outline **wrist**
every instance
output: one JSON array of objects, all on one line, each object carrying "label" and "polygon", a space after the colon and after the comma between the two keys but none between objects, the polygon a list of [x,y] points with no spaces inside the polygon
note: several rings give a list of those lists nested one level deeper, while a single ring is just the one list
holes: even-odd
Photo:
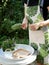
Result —
[{"label": "wrist", "polygon": [[28,22],[28,21],[26,17],[24,17],[23,22],[23,23],[27,24]]},{"label": "wrist", "polygon": [[44,22],[40,22],[39,25],[39,27],[43,27],[44,26]]}]

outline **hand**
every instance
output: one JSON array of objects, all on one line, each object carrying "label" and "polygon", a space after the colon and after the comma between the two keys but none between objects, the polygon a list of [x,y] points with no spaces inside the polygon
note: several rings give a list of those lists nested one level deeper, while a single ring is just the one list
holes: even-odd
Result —
[{"label": "hand", "polygon": [[36,31],[39,27],[39,23],[34,23],[36,24],[29,24],[29,28],[34,31]]},{"label": "hand", "polygon": [[27,25],[28,21],[26,17],[23,19],[22,27],[21,25],[22,29],[26,29],[27,27]]},{"label": "hand", "polygon": [[49,5],[47,8],[49,12]]}]

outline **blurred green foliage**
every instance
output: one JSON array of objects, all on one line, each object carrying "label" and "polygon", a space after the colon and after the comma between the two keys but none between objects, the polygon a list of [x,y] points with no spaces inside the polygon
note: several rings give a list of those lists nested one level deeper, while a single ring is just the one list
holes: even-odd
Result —
[{"label": "blurred green foliage", "polygon": [[[0,11],[2,11],[0,12],[2,16],[1,19],[4,20],[4,18],[7,18],[13,21],[14,20],[17,24],[18,22],[22,22],[22,18],[23,18],[23,3],[22,3],[22,0],[1,0],[2,2],[0,2],[1,4],[0,5],[1,7],[0,7]],[[2,13],[1,12],[2,12]]]},{"label": "blurred green foliage", "polygon": [[[23,5],[23,0],[2,0],[0,1],[0,47],[3,47],[4,50],[9,46],[10,47],[10,45],[9,44],[10,44],[10,41],[8,40],[9,42],[4,42],[6,44],[2,45],[3,44],[3,41],[6,41],[7,39],[11,39],[14,38],[14,41],[17,41],[19,44],[21,41],[20,39],[24,39],[24,41],[21,42],[25,44],[28,39],[28,30],[22,30],[22,29],[13,30],[11,28],[14,25],[18,23],[22,23],[23,20],[23,17],[24,17],[24,5]],[[26,39],[27,39],[27,40]],[[20,40],[20,41],[19,40]],[[19,42],[18,41],[19,41]],[[24,41],[25,41],[25,42]],[[27,43],[28,43],[28,42]],[[6,43],[7,43],[7,44]],[[9,44],[8,43],[9,43]],[[13,44],[13,43],[12,43]],[[5,46],[4,46],[5,45]]]}]

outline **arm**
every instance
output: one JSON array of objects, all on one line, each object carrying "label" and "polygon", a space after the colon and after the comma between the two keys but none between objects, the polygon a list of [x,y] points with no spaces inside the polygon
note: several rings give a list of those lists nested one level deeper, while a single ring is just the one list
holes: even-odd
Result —
[{"label": "arm", "polygon": [[26,16],[27,5],[28,4],[24,3],[24,14],[25,18]]},{"label": "arm", "polygon": [[24,18],[22,23],[22,27],[21,25],[22,29],[26,29],[27,27],[27,25],[28,21],[26,15],[27,5],[28,4],[24,3]]},{"label": "arm", "polygon": [[39,27],[48,26],[49,24],[49,19],[45,21],[39,23]]},{"label": "arm", "polygon": [[48,26],[49,24],[49,18],[48,20],[41,22],[33,24],[31,24],[29,25],[30,29],[35,31],[36,30],[40,28],[38,27]]},{"label": "arm", "polygon": [[26,15],[27,5],[28,4],[24,3],[24,16],[23,23],[28,23]]}]

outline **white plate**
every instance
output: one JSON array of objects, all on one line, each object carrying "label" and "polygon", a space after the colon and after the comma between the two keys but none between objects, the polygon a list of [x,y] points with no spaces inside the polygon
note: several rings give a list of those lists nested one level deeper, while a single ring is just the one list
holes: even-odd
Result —
[{"label": "white plate", "polygon": [[20,49],[24,49],[28,51],[32,54],[34,53],[34,48],[29,45],[23,44],[16,44],[15,46],[15,50]]},{"label": "white plate", "polygon": [[5,59],[1,59],[0,57],[0,63],[2,63],[4,65],[27,65],[34,62],[36,59],[37,55],[33,54],[35,55],[30,56],[26,59],[21,61],[14,61]]},{"label": "white plate", "polygon": [[[30,45],[20,44],[16,44],[15,49],[15,50],[20,49],[24,49],[30,52],[31,54],[31,56],[34,52],[34,50]],[[12,54],[12,52],[8,52],[10,51],[7,52],[7,51],[3,53],[5,54],[4,57],[1,58],[4,58],[10,61],[11,60],[12,61],[16,61],[14,60],[18,61],[23,60],[29,57],[30,55],[25,57],[25,58],[13,59]]]}]

